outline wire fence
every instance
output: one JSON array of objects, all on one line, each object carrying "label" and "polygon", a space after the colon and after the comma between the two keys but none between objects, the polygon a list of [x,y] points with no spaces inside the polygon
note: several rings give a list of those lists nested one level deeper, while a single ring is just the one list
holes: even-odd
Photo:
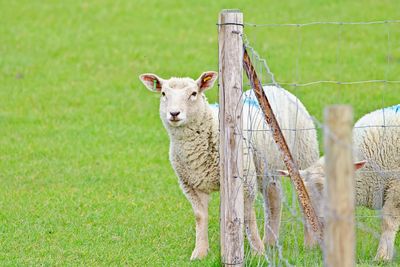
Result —
[{"label": "wire fence", "polygon": [[[266,24],[244,23],[247,28],[265,31],[277,28],[295,28],[296,49],[281,48],[274,52],[271,43],[278,42],[281,46],[287,36],[283,33],[273,34],[270,40],[265,33],[258,36],[252,32],[250,37],[247,33],[242,35],[243,41],[258,74],[298,168],[304,170],[317,161],[323,150],[321,145],[322,133],[339,142],[339,138],[333,134],[322,119],[320,114],[323,107],[335,103],[346,103],[354,105],[356,121],[353,132],[354,145],[341,144],[352,151],[356,161],[366,160],[366,165],[356,171],[355,181],[357,210],[356,215],[357,236],[356,261],[360,264],[372,264],[375,258],[398,262],[396,242],[396,232],[400,224],[400,198],[396,196],[400,191],[400,104],[400,80],[395,79],[400,76],[400,20],[385,20],[366,22],[315,22],[299,24]],[[286,170],[271,134],[271,129],[264,119],[262,112],[249,82],[245,81],[242,98],[236,107],[237,113],[243,117],[243,129],[237,128],[238,134],[242,136],[244,144],[243,161],[244,169],[243,184],[245,195],[256,198],[256,230],[251,222],[251,213],[245,219],[245,230],[248,237],[245,253],[245,266],[317,266],[323,263],[323,246],[319,248],[312,236],[302,232],[308,227],[297,200],[297,195],[288,178],[283,178],[281,170]],[[380,25],[384,27],[384,35],[381,28],[371,37],[379,48],[385,47],[378,57],[373,53],[366,55],[363,47],[371,44],[357,44],[363,57],[372,58],[368,65],[361,68],[375,68],[380,70],[379,74],[375,71],[369,72],[375,75],[366,79],[358,79],[358,72],[346,73],[342,76],[354,79],[319,79],[302,81],[313,75],[301,75],[312,71],[312,66],[307,65],[307,61],[300,59],[302,54],[311,54],[316,51],[310,51],[304,48],[314,47],[305,44],[313,41],[311,33],[318,35],[320,29],[307,33],[306,39],[302,29],[314,27],[337,27],[336,46],[325,53],[334,52],[334,58],[321,72],[340,74],[348,69],[346,62],[353,66],[362,64],[351,60],[359,58],[351,52],[349,62],[341,53],[347,44],[347,38],[342,27],[372,27]],[[328,216],[340,218],[340,214],[328,214],[326,206],[323,202],[323,191],[317,191],[322,171],[314,168],[301,173],[314,206],[322,222]],[[291,50],[293,81],[286,79],[291,75],[284,75],[285,68],[284,63],[278,63],[279,51]],[[260,233],[264,234],[262,241],[265,246],[262,255],[257,255],[254,245],[258,241]],[[257,45],[263,53],[270,55],[273,61],[259,55]],[[293,48],[293,43],[286,39],[289,47]],[[324,47],[324,42],[320,42],[319,47]],[[361,32],[353,31],[355,36]],[[348,46],[355,45],[352,40]],[[385,227],[389,223],[392,227]]]}]

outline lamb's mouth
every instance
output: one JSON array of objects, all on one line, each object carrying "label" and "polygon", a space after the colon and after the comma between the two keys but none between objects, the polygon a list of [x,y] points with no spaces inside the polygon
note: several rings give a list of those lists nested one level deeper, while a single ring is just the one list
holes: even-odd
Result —
[{"label": "lamb's mouth", "polygon": [[177,127],[182,125],[183,121],[182,119],[169,119],[169,124],[172,126]]}]

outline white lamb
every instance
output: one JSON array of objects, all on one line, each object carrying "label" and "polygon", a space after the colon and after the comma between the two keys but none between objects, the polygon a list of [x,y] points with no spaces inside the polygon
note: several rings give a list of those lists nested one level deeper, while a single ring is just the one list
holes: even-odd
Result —
[{"label": "white lamb", "polygon": [[[353,132],[353,145],[355,158],[358,162],[355,163],[355,169],[357,170],[364,166],[362,170],[357,171],[355,175],[355,189],[356,205],[363,206],[373,209],[382,209],[382,214],[381,235],[379,245],[375,259],[387,261],[393,259],[395,238],[400,224],[400,105],[388,108],[377,110],[366,115],[356,122]],[[320,217],[323,218],[324,203],[323,202],[323,193],[325,181],[324,164],[324,158],[321,158],[316,164],[301,172],[303,178],[307,189]],[[281,171],[282,174],[287,174],[287,171]]]},{"label": "white lamb", "polygon": [[[211,107],[208,103],[203,91],[212,87],[217,77],[217,73],[211,71],[203,73],[196,81],[190,78],[172,78],[165,80],[153,74],[143,74],[139,78],[149,90],[161,93],[160,108],[160,116],[170,138],[170,161],[178,177],[181,188],[192,205],[196,219],[196,244],[191,259],[199,259],[205,257],[208,251],[208,205],[210,193],[219,190],[220,173],[219,164],[219,154],[218,109]],[[267,216],[264,237],[265,242],[271,244],[275,242],[278,235],[281,209],[280,182],[270,171],[284,167],[281,158],[268,127],[265,123],[253,94],[247,92],[244,96],[243,121],[243,135],[245,143],[243,153],[250,156],[244,157],[245,193],[244,202],[246,231],[252,249],[259,253],[263,253],[264,245],[258,233],[253,205],[258,188],[263,189]],[[273,108],[283,129],[292,129],[284,132],[299,167],[306,168],[318,159],[318,146],[314,126],[307,111],[297,98],[283,89],[269,86],[265,91],[272,103]],[[259,179],[257,187],[255,170]],[[252,160],[256,160],[255,167]],[[298,132],[292,131],[299,128]]]}]

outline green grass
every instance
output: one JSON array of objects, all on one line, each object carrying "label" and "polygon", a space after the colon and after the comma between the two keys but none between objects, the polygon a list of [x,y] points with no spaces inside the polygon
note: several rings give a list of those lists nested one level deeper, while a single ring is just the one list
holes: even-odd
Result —
[{"label": "green grass", "polygon": [[[173,75],[197,77],[203,70],[217,70],[218,47],[216,22],[219,11],[225,8],[241,8],[247,22],[264,23],[298,23],[314,21],[367,21],[399,18],[400,6],[397,0],[385,1],[258,1],[121,1],[0,1],[0,266],[63,265],[107,266],[112,265],[145,266],[219,266],[218,194],[214,194],[210,208],[210,254],[204,261],[190,263],[189,258],[194,245],[194,218],[189,204],[180,190],[168,159],[168,137],[158,118],[158,96],[151,94],[139,83],[138,75],[145,72],[154,72],[165,78]],[[314,26],[298,30],[291,28],[244,28],[251,44],[267,59],[278,80],[297,83],[327,79],[351,80],[386,79],[398,80],[400,76],[400,25],[390,26],[390,50],[387,54],[387,26],[343,26],[340,45],[337,50],[338,26]],[[369,84],[339,87],[335,85],[320,85],[303,88],[290,88],[305,104],[312,114],[321,121],[324,105],[335,103],[353,104],[356,117],[380,107],[400,102],[399,86],[395,84],[386,85]],[[284,256],[290,263],[302,266],[321,264],[319,250],[305,251],[302,245],[302,231],[299,225],[289,223],[281,229]],[[371,265],[378,240],[361,232],[358,241],[358,263],[361,267]],[[378,220],[370,219],[366,224],[379,232]],[[208,92],[210,101],[216,101],[217,89]],[[248,265],[256,265],[258,259],[248,257]],[[360,208],[359,214],[376,214]],[[285,210],[284,219],[289,220],[290,214]],[[395,246],[399,249],[399,237]]]}]

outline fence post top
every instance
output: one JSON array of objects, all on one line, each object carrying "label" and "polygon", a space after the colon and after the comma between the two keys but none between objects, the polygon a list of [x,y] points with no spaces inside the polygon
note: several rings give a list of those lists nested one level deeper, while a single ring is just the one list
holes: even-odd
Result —
[{"label": "fence post top", "polygon": [[223,9],[220,13],[222,14],[223,13],[243,13],[238,9]]},{"label": "fence post top", "polygon": [[243,14],[240,10],[236,9],[224,9],[219,13],[219,17],[217,25],[220,26],[239,26],[244,27],[243,22]]},{"label": "fence post top", "polygon": [[347,123],[352,124],[353,118],[353,110],[352,106],[343,104],[335,104],[337,105],[332,105],[325,108],[324,111],[324,117],[328,124],[332,120],[337,122],[338,123]]},{"label": "fence post top", "polygon": [[333,104],[335,105],[331,105],[325,108],[325,110],[352,110],[352,106],[351,105],[343,104]]}]

